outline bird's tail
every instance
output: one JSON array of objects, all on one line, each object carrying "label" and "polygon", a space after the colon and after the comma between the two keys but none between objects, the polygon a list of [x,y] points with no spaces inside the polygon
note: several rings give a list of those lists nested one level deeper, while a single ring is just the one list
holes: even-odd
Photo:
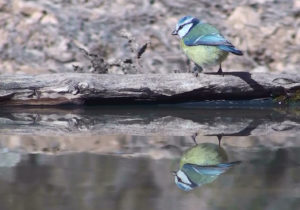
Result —
[{"label": "bird's tail", "polygon": [[220,48],[219,49],[229,52],[230,52],[236,55],[242,56],[243,54],[243,52],[237,49],[233,46],[222,45],[218,47]]},{"label": "bird's tail", "polygon": [[219,167],[229,168],[233,166],[241,163],[241,161],[233,161],[235,162],[225,163],[218,164]]}]

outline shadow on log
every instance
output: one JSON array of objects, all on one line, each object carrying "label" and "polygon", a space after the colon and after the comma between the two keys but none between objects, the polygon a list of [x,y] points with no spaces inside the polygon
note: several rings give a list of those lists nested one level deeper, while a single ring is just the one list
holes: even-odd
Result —
[{"label": "shadow on log", "polygon": [[286,135],[299,135],[300,129],[300,116],[297,110],[289,109],[275,109],[271,108],[259,109],[215,109],[189,108],[169,106],[164,107],[154,106],[129,106],[124,108],[103,106],[99,108],[93,106],[86,109],[26,108],[27,109],[18,108],[4,108],[0,110],[0,134],[19,135],[27,134],[32,135],[127,135],[152,136],[158,135],[161,136],[191,136],[196,133],[199,135],[220,136],[245,136],[254,135],[254,136],[284,133]]},{"label": "shadow on log", "polygon": [[200,74],[197,78],[190,74],[185,73],[171,74],[137,74],[133,75],[91,74],[74,73],[64,74],[48,74],[32,76],[26,75],[16,75],[10,76],[4,75],[0,75],[0,105],[51,105],[74,104],[80,105],[85,104],[113,104],[120,103],[124,104],[149,103],[175,103],[195,101],[214,100],[244,100],[275,97],[289,95],[297,92],[300,88],[300,76],[297,74],[282,74],[260,73],[251,74],[246,72],[228,72],[223,75],[209,74]]}]

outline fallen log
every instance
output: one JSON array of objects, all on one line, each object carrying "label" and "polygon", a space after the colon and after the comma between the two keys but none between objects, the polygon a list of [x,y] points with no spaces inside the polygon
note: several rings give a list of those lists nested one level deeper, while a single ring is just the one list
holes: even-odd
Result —
[{"label": "fallen log", "polygon": [[81,105],[84,104],[95,104],[120,103],[124,104],[129,103],[172,103],[209,100],[243,100],[283,96],[295,93],[300,89],[300,75],[296,74],[253,73],[243,72],[228,72],[223,75],[211,74],[200,74],[197,78],[192,74],[185,73],[159,74],[146,74],[124,75],[102,74],[66,73],[34,75],[0,75],[0,105],[50,105],[73,104]]}]

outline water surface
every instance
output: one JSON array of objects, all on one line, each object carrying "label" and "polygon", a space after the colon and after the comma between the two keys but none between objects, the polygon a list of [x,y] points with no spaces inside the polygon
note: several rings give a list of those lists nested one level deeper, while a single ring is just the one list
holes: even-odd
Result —
[{"label": "water surface", "polygon": [[[77,209],[235,209],[300,209],[300,161],[299,116],[296,109],[263,108],[222,109],[184,108],[155,108],[143,109],[98,109],[91,110],[73,109],[13,109],[0,111],[0,210]],[[191,180],[197,184],[185,191],[176,185],[174,173],[183,168],[183,159],[200,170],[199,174],[189,174]],[[211,150],[200,151],[196,158],[187,155],[192,149],[208,146]],[[241,161],[221,172],[214,165],[234,162]],[[195,130],[198,135],[193,141]],[[222,139],[219,148],[218,137]]]}]

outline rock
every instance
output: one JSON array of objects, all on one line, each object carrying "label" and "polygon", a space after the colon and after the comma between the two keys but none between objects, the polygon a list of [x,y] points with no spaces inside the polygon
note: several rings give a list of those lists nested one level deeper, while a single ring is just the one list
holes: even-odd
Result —
[{"label": "rock", "polygon": [[41,19],[41,23],[44,24],[52,24],[57,25],[58,23],[58,21],[56,17],[52,14],[48,14],[46,15]]},{"label": "rock", "polygon": [[70,44],[68,40],[64,38],[60,37],[59,38],[59,42],[52,46],[46,49],[46,52],[48,56],[54,59],[59,62],[63,63],[70,62],[75,59],[74,58],[73,53],[70,51],[69,46]]},{"label": "rock", "polygon": [[3,29],[0,28],[0,51],[2,51],[4,46],[6,45],[4,44],[7,44],[8,35],[9,35],[7,31]]},{"label": "rock", "polygon": [[295,36],[295,44],[299,46],[300,44],[300,29],[298,29]]},{"label": "rock", "polygon": [[252,0],[251,3],[263,4],[267,3],[274,2],[274,0]]},{"label": "rock", "polygon": [[34,12],[30,15],[31,16],[25,19],[26,24],[32,24],[40,22],[42,18],[44,15],[43,13],[38,11],[39,12]]},{"label": "rock", "polygon": [[[244,50],[253,51],[255,51],[259,49],[262,45],[261,45],[263,38],[263,36],[260,30],[261,20],[260,22],[260,17],[259,13],[254,10],[253,8],[246,6],[240,6],[242,7],[237,7],[229,17],[226,23],[228,27],[233,28],[238,35],[241,39],[241,44],[236,46]],[[249,22],[250,18],[252,20]]]},{"label": "rock", "polygon": [[260,14],[252,8],[247,6],[240,6],[242,7],[237,7],[234,11],[230,16],[227,21],[234,28],[238,30],[242,30],[250,26],[254,27],[258,27],[260,24]]},{"label": "rock", "polygon": [[13,9],[16,13],[22,14],[26,16],[30,16],[37,12],[38,12],[42,13],[44,10],[44,8],[37,3],[35,2],[29,2],[21,0],[17,0],[19,1],[13,1],[12,5]]},{"label": "rock", "polygon": [[294,0],[293,5],[294,9],[300,9],[300,0]]},{"label": "rock", "polygon": [[269,72],[269,69],[265,66],[257,66],[256,68],[252,69],[251,73],[252,72],[257,73],[265,73]]},{"label": "rock", "polygon": [[8,3],[10,1],[6,0],[0,0],[0,12],[3,11],[5,11],[7,9]]},{"label": "rock", "polygon": [[[0,61],[1,73],[27,70],[31,67],[36,71],[44,72],[46,68],[61,72],[67,72],[72,70],[72,62],[80,62],[82,68],[87,72],[91,70],[89,62],[85,62],[80,50],[72,45],[76,41],[80,42],[80,47],[91,51],[94,47],[101,46],[105,63],[110,63],[127,58],[132,54],[130,45],[135,44],[141,46],[150,40],[151,44],[145,53],[139,61],[145,72],[158,73],[165,73],[172,72],[176,69],[180,72],[186,72],[193,67],[187,64],[187,58],[181,51],[178,38],[170,35],[178,19],[185,14],[193,15],[217,27],[228,40],[246,53],[244,57],[230,56],[223,66],[228,70],[239,69],[251,69],[257,66],[271,66],[274,71],[288,67],[300,65],[297,49],[300,41],[298,28],[300,27],[298,12],[300,4],[298,0],[285,1],[265,0],[234,1],[222,0],[215,2],[209,0],[197,1],[180,0],[173,2],[166,0],[149,2],[148,0],[119,0],[105,1],[91,0],[87,1],[15,0],[0,0]],[[123,30],[130,32],[135,39],[134,43],[130,43],[118,33]],[[38,50],[42,56],[28,56],[27,51]],[[124,73],[117,67],[112,67],[107,73]],[[138,71],[131,71],[127,69],[127,73],[133,73]]]},{"label": "rock", "polygon": [[260,30],[264,37],[270,36],[271,35],[275,32],[278,27],[274,25],[267,25],[269,26],[264,26],[260,27]]}]

